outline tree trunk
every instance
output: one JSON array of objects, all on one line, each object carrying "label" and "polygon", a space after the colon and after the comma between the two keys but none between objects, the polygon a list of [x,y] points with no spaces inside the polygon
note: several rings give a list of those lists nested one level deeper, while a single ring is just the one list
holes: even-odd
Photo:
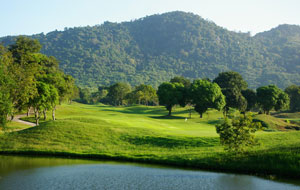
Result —
[{"label": "tree trunk", "polygon": [[29,106],[27,109],[27,117],[29,117],[29,115],[31,107]]},{"label": "tree trunk", "polygon": [[56,105],[55,105],[52,110],[52,117],[53,121],[56,120],[55,115]]},{"label": "tree trunk", "polygon": [[39,124],[39,119],[40,115],[39,117],[39,112],[37,108],[34,108],[35,118],[36,122],[36,126],[40,125]]},{"label": "tree trunk", "polygon": [[203,118],[203,113],[200,113],[200,118]]},{"label": "tree trunk", "polygon": [[44,122],[47,118],[47,117],[46,113],[47,109],[44,109],[43,112],[44,118]]},{"label": "tree trunk", "polygon": [[168,112],[169,110],[168,116],[171,116],[172,108],[172,106],[168,106]]}]

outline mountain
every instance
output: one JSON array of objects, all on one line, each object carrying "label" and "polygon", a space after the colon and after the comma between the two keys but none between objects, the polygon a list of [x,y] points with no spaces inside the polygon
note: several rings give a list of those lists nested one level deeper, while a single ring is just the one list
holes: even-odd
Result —
[{"label": "mountain", "polygon": [[[243,33],[233,32],[223,28],[210,21],[206,20],[195,14],[177,11],[149,16],[134,21],[118,23],[105,22],[101,25],[83,27],[67,28],[63,31],[55,31],[45,34],[40,34],[29,36],[40,41],[43,46],[42,53],[56,57],[60,62],[60,66],[65,72],[75,77],[79,86],[96,87],[102,85],[108,85],[120,81],[128,82],[133,86],[141,83],[150,84],[156,87],[161,83],[177,75],[181,75],[191,79],[207,77],[211,79],[215,78],[218,73],[223,71],[232,70],[240,72],[252,89],[262,85],[275,84],[282,88],[294,83],[300,86],[300,27],[293,25],[281,25],[269,31],[261,33],[251,37],[249,33]],[[0,39],[6,45],[13,43],[15,36],[8,36]]]}]

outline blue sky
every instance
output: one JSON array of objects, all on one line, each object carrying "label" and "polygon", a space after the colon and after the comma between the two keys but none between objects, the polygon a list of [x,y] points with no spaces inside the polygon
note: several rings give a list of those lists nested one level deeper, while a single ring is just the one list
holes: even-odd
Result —
[{"label": "blue sky", "polygon": [[273,28],[280,24],[295,24],[300,25],[300,0],[0,0],[0,23],[1,25],[0,36],[25,34],[46,33],[55,30],[62,30],[66,27],[83,26],[101,24],[105,21],[118,22],[127,21],[154,14],[178,10],[188,12],[192,12],[214,22],[218,25],[226,28],[230,30],[246,32],[250,31],[253,34]]}]

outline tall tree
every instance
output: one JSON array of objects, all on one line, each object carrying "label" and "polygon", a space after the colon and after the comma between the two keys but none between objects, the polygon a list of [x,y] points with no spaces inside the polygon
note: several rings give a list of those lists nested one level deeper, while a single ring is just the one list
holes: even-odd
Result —
[{"label": "tall tree", "polygon": [[249,111],[254,108],[257,103],[257,99],[256,92],[253,90],[251,89],[247,89],[242,91],[242,95],[244,96],[247,101],[247,106],[246,111]]},{"label": "tall tree", "polygon": [[213,82],[217,83],[221,88],[222,89],[222,93],[225,95],[226,99],[226,105],[224,110],[226,115],[228,113],[229,107],[235,108],[241,111],[241,112],[245,111],[247,106],[247,102],[245,98],[243,96],[241,92],[246,89],[248,85],[247,84],[246,82],[239,73],[232,71],[227,71],[229,72],[225,72],[219,73],[219,74],[214,80]]},{"label": "tall tree", "polygon": [[108,95],[111,99],[112,103],[115,105],[123,105],[125,102],[126,96],[131,90],[131,86],[127,83],[118,82],[113,85],[109,87]]},{"label": "tall tree", "polygon": [[9,65],[10,74],[15,82],[15,86],[9,90],[10,92],[15,110],[12,115],[17,111],[22,109],[30,101],[28,100],[37,94],[36,86],[36,82],[37,82],[35,77],[38,72],[40,68],[37,60],[35,54],[39,52],[41,48],[41,46],[37,40],[34,40],[21,36],[16,39],[16,43],[10,46],[9,50],[12,54],[13,59],[13,63]]},{"label": "tall tree", "polygon": [[0,43],[0,127],[4,128],[6,126],[7,120],[7,116],[11,113],[12,109],[12,101],[10,93],[10,89],[13,85],[13,81],[9,75],[8,69],[7,67],[12,61],[10,54]]},{"label": "tall tree", "polygon": [[202,118],[202,114],[206,112],[208,108],[213,108],[219,110],[223,109],[225,105],[225,96],[222,94],[221,89],[216,83],[212,83],[206,80],[196,80],[192,83],[190,91],[192,102],[195,106],[195,110],[200,114],[200,118]]},{"label": "tall tree", "polygon": [[171,116],[172,112],[172,107],[177,104],[179,104],[179,102],[182,98],[184,89],[184,85],[180,83],[176,83],[164,82],[158,88],[157,94],[159,99],[159,103],[160,105],[164,105],[169,112],[168,115]]},{"label": "tall tree", "polygon": [[288,95],[290,99],[290,107],[291,111],[296,112],[296,111],[300,111],[300,86],[294,85],[292,85],[290,86],[285,89],[285,91]]},{"label": "tall tree", "polygon": [[48,109],[51,105],[51,96],[50,85],[47,84],[43,82],[37,82],[37,89],[38,93],[30,100],[32,106],[33,106],[35,114],[36,125],[39,125],[39,120],[44,109]]},{"label": "tall tree", "polygon": [[260,87],[257,89],[257,101],[260,107],[263,109],[264,113],[269,114],[269,112],[273,109],[275,109],[277,111],[282,109],[287,108],[287,107],[289,103],[289,99],[287,94],[276,86],[274,85],[270,85],[266,86]]}]

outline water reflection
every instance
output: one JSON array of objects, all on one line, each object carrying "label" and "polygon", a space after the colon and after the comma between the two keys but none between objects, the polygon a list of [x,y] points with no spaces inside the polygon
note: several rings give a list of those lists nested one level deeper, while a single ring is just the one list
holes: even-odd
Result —
[{"label": "water reflection", "polygon": [[20,189],[24,190],[29,189],[111,189],[126,189],[130,190],[137,189],[195,189],[199,190],[203,189],[226,190],[251,190],[268,189],[273,190],[292,189],[300,189],[300,186],[298,186],[266,180],[251,176],[244,175],[224,174],[220,173],[196,171],[165,168],[155,168],[138,165],[110,162],[104,162],[84,160],[72,160],[66,159],[48,158],[10,157],[0,156],[0,175],[3,177],[0,180],[0,189]]}]

